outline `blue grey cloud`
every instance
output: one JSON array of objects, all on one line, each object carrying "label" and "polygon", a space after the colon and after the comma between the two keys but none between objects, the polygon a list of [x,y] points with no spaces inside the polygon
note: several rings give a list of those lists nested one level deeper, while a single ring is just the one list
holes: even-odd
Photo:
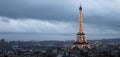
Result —
[{"label": "blue grey cloud", "polygon": [[[12,32],[18,33],[22,32],[31,33],[46,33],[50,34],[51,33],[56,34],[54,33],[62,34],[66,34],[75,35],[76,32],[77,34],[78,18],[79,10],[80,2],[83,8],[83,16],[84,26],[84,30],[86,34],[120,34],[120,27],[119,23],[120,19],[119,20],[120,16],[120,7],[119,0],[0,0],[0,33],[14,33]],[[55,33],[52,32],[54,31]],[[65,37],[68,38],[70,37]]]}]

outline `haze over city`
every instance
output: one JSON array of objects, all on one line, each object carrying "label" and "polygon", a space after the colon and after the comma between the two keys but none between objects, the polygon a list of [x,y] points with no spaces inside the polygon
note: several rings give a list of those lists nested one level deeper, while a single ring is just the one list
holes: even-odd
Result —
[{"label": "haze over city", "polygon": [[120,16],[120,7],[119,0],[44,0],[46,1],[40,0],[0,0],[0,38],[3,38],[7,40],[73,40],[78,31],[78,23],[79,9],[80,3],[83,8],[83,17],[84,29],[86,36],[86,38],[90,40],[93,39],[105,39],[116,38],[120,38],[120,24],[119,26],[120,18],[119,20]]}]

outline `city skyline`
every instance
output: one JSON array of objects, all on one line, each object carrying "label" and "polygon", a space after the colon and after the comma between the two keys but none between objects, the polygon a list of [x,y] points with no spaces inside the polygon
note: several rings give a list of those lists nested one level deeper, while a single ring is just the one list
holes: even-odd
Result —
[{"label": "city skyline", "polygon": [[[56,0],[50,0],[52,1],[46,0],[47,1],[38,0],[32,1],[34,0],[22,0],[18,1],[14,0],[8,1],[10,0],[1,0],[0,3],[0,37],[9,40],[48,40],[73,40],[78,30],[78,22],[79,10],[80,2],[83,8],[83,16],[84,30],[87,35],[87,39],[100,39],[107,38],[105,39],[115,38],[119,38],[120,31],[119,26],[120,28],[119,21],[120,21],[119,18],[120,18],[119,13],[120,15],[119,9],[120,11],[119,3],[120,1],[118,0],[110,0],[112,1],[106,0],[97,0],[99,1],[91,0]],[[92,35],[94,36],[91,36]]]}]

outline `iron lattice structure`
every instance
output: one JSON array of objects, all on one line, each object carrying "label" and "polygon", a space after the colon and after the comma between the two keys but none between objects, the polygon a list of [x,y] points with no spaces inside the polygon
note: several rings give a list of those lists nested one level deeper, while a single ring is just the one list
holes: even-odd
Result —
[{"label": "iron lattice structure", "polygon": [[76,48],[80,49],[78,50],[83,50],[87,49],[90,50],[91,48],[91,47],[88,43],[85,37],[85,34],[83,28],[83,24],[82,11],[82,7],[80,5],[79,10],[79,25],[78,30],[77,37],[74,42],[72,46],[71,45],[71,50],[75,49]]}]

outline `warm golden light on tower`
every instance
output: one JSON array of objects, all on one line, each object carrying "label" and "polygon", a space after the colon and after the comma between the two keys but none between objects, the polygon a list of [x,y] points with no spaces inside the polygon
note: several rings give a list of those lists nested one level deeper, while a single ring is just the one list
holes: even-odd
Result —
[{"label": "warm golden light on tower", "polygon": [[79,12],[79,23],[78,30],[77,37],[74,42],[74,43],[71,47],[71,49],[75,49],[73,48],[77,47],[81,50],[83,50],[86,46],[88,49],[92,49],[91,48],[87,41],[85,37],[85,34],[83,28],[83,24],[82,11],[82,7],[80,5]]}]

